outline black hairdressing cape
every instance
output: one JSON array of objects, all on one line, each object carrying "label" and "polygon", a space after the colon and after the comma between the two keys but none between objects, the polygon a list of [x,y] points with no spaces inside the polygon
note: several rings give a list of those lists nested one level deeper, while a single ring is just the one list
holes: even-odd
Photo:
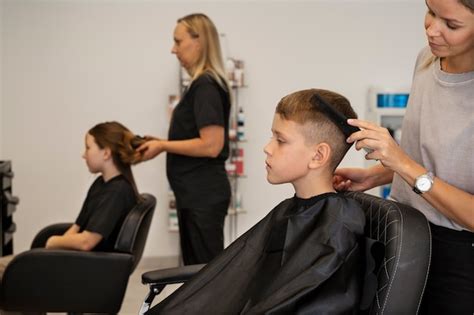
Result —
[{"label": "black hairdressing cape", "polygon": [[224,252],[209,263],[195,276],[167,298],[147,312],[147,314],[307,314],[350,314],[358,312],[361,291],[363,255],[360,248],[365,222],[364,212],[356,201],[335,193],[327,193],[308,199],[291,198],[282,202],[258,223],[229,246]]}]

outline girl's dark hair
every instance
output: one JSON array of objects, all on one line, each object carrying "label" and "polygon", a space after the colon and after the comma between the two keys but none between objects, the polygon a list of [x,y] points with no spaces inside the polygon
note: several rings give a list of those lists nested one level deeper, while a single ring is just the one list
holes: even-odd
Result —
[{"label": "girl's dark hair", "polygon": [[115,165],[121,173],[129,182],[132,186],[136,194],[137,200],[140,200],[140,196],[130,166],[141,162],[141,155],[135,150],[146,141],[144,138],[134,135],[130,130],[120,123],[115,121],[111,122],[100,123],[96,125],[87,132],[94,137],[96,143],[101,149],[108,148],[111,150],[112,158]]}]

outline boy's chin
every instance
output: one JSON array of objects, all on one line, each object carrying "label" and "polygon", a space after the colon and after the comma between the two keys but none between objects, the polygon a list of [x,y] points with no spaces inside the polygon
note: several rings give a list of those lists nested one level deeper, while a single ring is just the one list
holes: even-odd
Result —
[{"label": "boy's chin", "polygon": [[282,182],[279,181],[267,175],[267,179],[268,183],[272,184],[273,185],[281,184]]}]

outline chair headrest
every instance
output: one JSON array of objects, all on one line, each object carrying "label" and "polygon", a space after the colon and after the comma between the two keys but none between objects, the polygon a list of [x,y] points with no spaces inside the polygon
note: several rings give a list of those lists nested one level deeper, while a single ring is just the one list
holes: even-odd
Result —
[{"label": "chair headrest", "polygon": [[156,204],[156,198],[150,194],[144,193],[140,195],[141,199],[128,214],[123,223],[117,238],[114,248],[117,252],[123,252],[132,254],[136,260],[140,260],[143,251]]},{"label": "chair headrest", "polygon": [[347,192],[346,196],[357,200],[365,211],[366,219],[365,235],[383,244],[384,251],[381,266],[376,270],[378,283],[376,293],[371,305],[370,314],[417,314],[429,270],[431,254],[431,239],[430,228],[427,220],[421,212],[407,205],[359,192]]}]

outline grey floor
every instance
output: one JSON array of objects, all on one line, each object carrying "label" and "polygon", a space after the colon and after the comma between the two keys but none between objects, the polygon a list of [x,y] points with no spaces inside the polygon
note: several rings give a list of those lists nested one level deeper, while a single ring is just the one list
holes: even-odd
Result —
[{"label": "grey floor", "polygon": [[[141,275],[145,272],[153,270],[174,267],[179,265],[178,257],[144,257],[139,264],[134,272],[130,277],[127,289],[120,313],[120,315],[138,314],[144,298],[148,292],[148,287],[141,283]],[[154,304],[155,304],[173,292],[180,285],[170,285],[165,288],[162,293],[155,298]]]}]

